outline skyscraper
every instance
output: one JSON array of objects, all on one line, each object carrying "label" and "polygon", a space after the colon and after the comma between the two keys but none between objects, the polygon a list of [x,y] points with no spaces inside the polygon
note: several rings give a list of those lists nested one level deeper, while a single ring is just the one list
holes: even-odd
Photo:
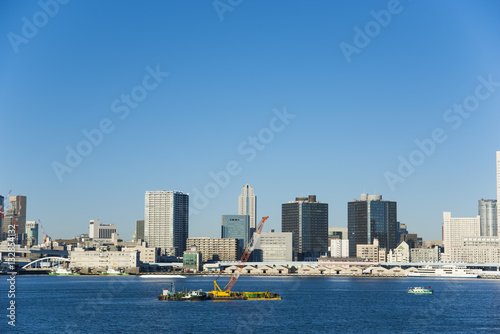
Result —
[{"label": "skyscraper", "polygon": [[10,196],[9,200],[10,202],[10,206],[5,212],[4,217],[2,220],[1,233],[2,231],[2,239],[5,240],[6,233],[8,233],[9,225],[16,225],[16,243],[26,245],[26,236],[25,232],[26,226],[26,218],[27,196]]},{"label": "skyscraper", "polygon": [[356,245],[361,244],[373,244],[373,239],[378,239],[380,248],[385,248],[386,252],[397,247],[399,241],[397,239],[398,234],[397,211],[397,202],[382,200],[382,195],[375,195],[361,194],[361,199],[348,202],[348,224],[349,246],[349,257],[356,257]]},{"label": "skyscraper", "polygon": [[295,201],[282,204],[282,232],[293,232],[293,245],[294,257],[298,260],[302,260],[309,258],[319,257],[323,253],[328,251],[328,203],[317,202],[314,194],[307,197],[298,197]]},{"label": "skyscraper", "polygon": [[249,225],[249,215],[222,215],[221,232],[221,238],[233,238],[238,239],[239,243],[240,251],[248,244],[250,234]]},{"label": "skyscraper", "polygon": [[491,200],[480,199],[478,202],[478,213],[480,217],[480,236],[497,236],[498,232],[497,221],[497,200]]},{"label": "skyscraper", "polygon": [[178,191],[147,191],[145,195],[144,237],[149,247],[157,247],[162,249],[162,253],[171,256],[181,256],[186,249],[186,241],[188,237],[189,207],[189,195]]},{"label": "skyscraper", "polygon": [[255,230],[256,226],[257,202],[257,198],[254,194],[253,188],[249,184],[245,184],[247,185],[243,186],[241,194],[239,196],[238,215],[249,215],[249,227],[252,232]]},{"label": "skyscraper", "polygon": [[144,240],[144,220],[136,220],[136,225],[135,232],[134,237],[135,235],[135,241],[140,240]]},{"label": "skyscraper", "polygon": [[28,221],[27,223],[26,221],[26,226],[27,242],[28,246],[33,246],[38,245],[39,239],[39,234],[38,223],[35,221]]}]

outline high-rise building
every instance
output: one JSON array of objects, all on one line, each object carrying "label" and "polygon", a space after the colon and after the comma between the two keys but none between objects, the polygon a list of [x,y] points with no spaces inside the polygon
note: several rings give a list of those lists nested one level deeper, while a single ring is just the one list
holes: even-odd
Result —
[{"label": "high-rise building", "polygon": [[328,243],[330,255],[331,257],[340,258],[349,256],[349,248],[348,231],[348,227],[328,227]]},{"label": "high-rise building", "polygon": [[334,258],[345,258],[349,257],[349,241],[346,237],[346,239],[329,239],[329,246],[330,256]]},{"label": "high-rise building", "polygon": [[241,215],[249,215],[249,226],[251,232],[255,231],[256,227],[257,207],[257,197],[255,196],[253,188],[249,184],[245,184],[247,185],[243,186],[241,194],[239,195],[238,214]]},{"label": "high-rise building", "polygon": [[404,240],[404,238],[403,240],[404,235],[408,234],[408,230],[406,224],[399,222],[398,223],[398,234],[397,238],[398,242],[400,242]]},{"label": "high-rise building", "polygon": [[[498,205],[498,203],[500,200],[500,151],[497,151],[496,154],[496,167],[497,187],[497,226],[498,224],[498,220],[500,220],[500,205]],[[498,233],[498,229],[497,227],[497,231]]]},{"label": "high-rise building", "polygon": [[112,239],[113,234],[117,234],[117,228],[115,224],[101,224],[99,227],[98,239]]},{"label": "high-rise building", "polygon": [[348,228],[346,227],[328,227],[328,233],[329,239],[348,239]]},{"label": "high-rise building", "polygon": [[136,241],[139,240],[144,240],[144,220],[136,220],[136,222],[134,238]]},{"label": "high-rise building", "polygon": [[89,225],[89,238],[96,240],[101,239],[111,239],[113,238],[113,234],[117,234],[117,228],[115,224],[101,224],[98,218],[95,220],[90,220]]},{"label": "high-rise building", "polygon": [[452,259],[451,255],[454,251],[453,248],[460,248],[464,246],[464,239],[469,238],[475,238],[480,236],[480,216],[474,217],[451,217],[451,212],[443,212],[443,242],[444,252],[442,256],[443,261],[451,261]]},{"label": "high-rise building", "polygon": [[97,218],[96,220],[90,220],[89,225],[89,238],[91,239],[98,238],[99,234],[98,229],[99,231],[100,222]]},{"label": "high-rise building", "polygon": [[254,252],[254,261],[269,262],[282,262],[293,261],[293,233],[287,232],[272,232],[262,232],[257,242]]},{"label": "high-rise building", "polygon": [[26,218],[27,196],[10,196],[9,199],[10,203],[10,207],[5,210],[5,214],[2,220],[1,232],[3,237],[2,238],[4,241],[9,229],[9,225],[15,225],[16,235],[16,244],[26,245],[26,236],[25,232],[26,226]]},{"label": "high-rise building", "polygon": [[240,250],[242,250],[246,247],[250,237],[249,230],[249,215],[222,215],[221,232],[221,238],[233,238],[238,239],[239,243]]},{"label": "high-rise building", "polygon": [[415,248],[422,247],[422,243],[423,241],[421,237],[418,237],[418,234],[412,233],[409,233],[401,235],[401,242],[406,242],[410,248],[411,249]]},{"label": "high-rise building", "polygon": [[189,207],[189,195],[178,191],[147,191],[145,195],[144,239],[148,243],[148,247],[154,247],[161,248],[163,254],[170,256],[181,256],[186,249],[186,241],[188,237]]},{"label": "high-rise building", "polygon": [[317,202],[314,194],[307,197],[297,197],[295,201],[282,204],[282,232],[293,232],[293,242],[294,258],[297,260],[303,260],[307,258],[314,258],[319,256],[328,251],[328,203]]},{"label": "high-rise building", "polygon": [[39,239],[39,234],[38,223],[35,221],[28,221],[27,223],[26,221],[26,226],[27,242],[28,246],[33,246],[38,245]]},{"label": "high-rise building", "polygon": [[497,211],[497,200],[485,199],[480,199],[478,202],[478,213],[480,217],[480,236],[498,236]]},{"label": "high-rise building", "polygon": [[348,224],[349,246],[349,257],[356,257],[356,246],[359,244],[365,245],[373,244],[374,239],[378,239],[380,248],[388,250],[396,248],[399,242],[397,239],[398,235],[399,226],[397,222],[397,202],[382,200],[382,195],[375,195],[361,194],[361,199],[352,201],[348,203]]}]

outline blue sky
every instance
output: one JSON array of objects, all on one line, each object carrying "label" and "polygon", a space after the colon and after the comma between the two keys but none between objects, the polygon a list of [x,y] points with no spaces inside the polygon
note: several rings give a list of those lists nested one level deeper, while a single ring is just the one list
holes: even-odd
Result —
[{"label": "blue sky", "polygon": [[[347,202],[365,192],[382,194],[384,199],[398,201],[398,219],[427,240],[441,240],[442,211],[451,211],[454,216],[476,216],[479,198],[495,198],[495,151],[500,150],[500,87],[494,84],[500,81],[500,4],[495,1],[336,1],[244,1],[219,16],[211,1],[73,1],[55,6],[52,0],[37,2],[0,1],[0,130],[3,140],[0,168],[0,192],[28,195],[28,220],[41,220],[48,235],[67,238],[87,232],[90,218],[117,224],[121,238],[131,239],[136,219],[144,217],[144,193],[148,190],[178,190],[190,193],[192,202],[197,188],[204,196],[213,193],[190,217],[190,236],[219,237],[221,214],[237,214],[237,199],[243,185],[251,183],[258,198],[258,216],[270,216],[265,229],[281,229],[281,205],[301,195],[316,194],[318,199],[329,204],[329,226],[347,226]],[[390,186],[386,172],[398,175],[399,157],[416,162],[413,171]],[[446,139],[428,146],[428,154],[416,152],[415,140],[426,141],[437,128]],[[214,189],[210,174],[226,170],[228,163],[237,165],[229,180]],[[106,132],[94,138],[97,145],[86,146],[83,132],[99,128],[103,121]],[[77,151],[78,144],[85,155],[72,167],[66,163],[67,147]],[[463,115],[447,110],[467,102],[471,111]],[[256,155],[249,162],[251,137],[257,138]],[[356,46],[357,52],[346,57],[340,45]],[[272,119],[285,111],[292,116],[284,123]],[[128,106],[122,99],[128,95],[139,99]],[[58,179],[53,165],[67,167]],[[356,26],[368,37],[356,37]],[[163,72],[154,79],[149,72]]]}]

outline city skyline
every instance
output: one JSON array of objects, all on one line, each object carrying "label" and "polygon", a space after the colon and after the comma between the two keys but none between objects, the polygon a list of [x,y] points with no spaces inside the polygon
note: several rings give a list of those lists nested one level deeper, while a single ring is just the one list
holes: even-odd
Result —
[{"label": "city skyline", "polygon": [[[157,189],[178,190],[190,194],[190,237],[218,236],[221,215],[236,213],[235,198],[245,183],[251,184],[259,196],[257,217],[270,216],[264,230],[281,230],[281,204],[294,197],[315,194],[329,205],[329,226],[347,226],[347,203],[362,193],[377,194],[398,203],[398,220],[426,240],[441,240],[442,212],[452,212],[455,217],[475,217],[479,198],[498,198],[494,187],[495,165],[491,153],[499,150],[500,46],[496,43],[500,25],[495,15],[500,9],[498,2],[402,2],[390,9],[388,1],[310,4],[305,2],[287,4],[286,11],[279,3],[246,2],[220,16],[210,3],[197,5],[178,3],[120,3],[121,18],[115,17],[116,3],[95,4],[72,2],[59,6],[55,14],[25,37],[36,13],[44,10],[37,1],[27,2],[3,2],[0,6],[3,61],[0,65],[0,131],[9,144],[3,148],[0,170],[0,195],[23,195],[30,199],[26,219],[41,222],[47,234],[67,238],[85,233],[90,219],[117,225],[121,239],[132,239],[135,221],[143,219],[145,191]],[[379,26],[379,32],[366,32],[366,27]]]}]

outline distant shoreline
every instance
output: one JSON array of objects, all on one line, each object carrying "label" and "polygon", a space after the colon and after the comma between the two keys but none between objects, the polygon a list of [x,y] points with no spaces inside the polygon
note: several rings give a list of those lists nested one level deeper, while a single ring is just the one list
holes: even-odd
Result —
[{"label": "distant shoreline", "polygon": [[[443,277],[429,276],[415,277],[403,275],[382,275],[360,274],[347,275],[331,274],[304,274],[286,273],[284,274],[240,274],[240,277],[302,277],[300,278],[309,277],[326,277],[333,278],[331,277],[348,278],[422,278],[445,279],[457,279],[455,278],[464,279],[459,277]],[[232,274],[226,273],[148,273],[130,273],[127,275],[105,275],[85,273],[81,273],[80,275],[52,275],[55,276],[103,276],[107,277],[132,276],[141,276],[141,275],[154,277],[155,276],[163,276],[160,278],[169,278],[165,276],[185,276],[187,277],[192,276],[219,277],[217,276],[226,277],[231,277]],[[40,273],[23,271],[16,274],[18,275],[43,276],[53,276],[46,273]],[[477,277],[477,279],[500,279],[500,276],[486,275]],[[1,273],[0,275],[6,275],[8,274]],[[470,280],[475,278],[466,278]]]}]

